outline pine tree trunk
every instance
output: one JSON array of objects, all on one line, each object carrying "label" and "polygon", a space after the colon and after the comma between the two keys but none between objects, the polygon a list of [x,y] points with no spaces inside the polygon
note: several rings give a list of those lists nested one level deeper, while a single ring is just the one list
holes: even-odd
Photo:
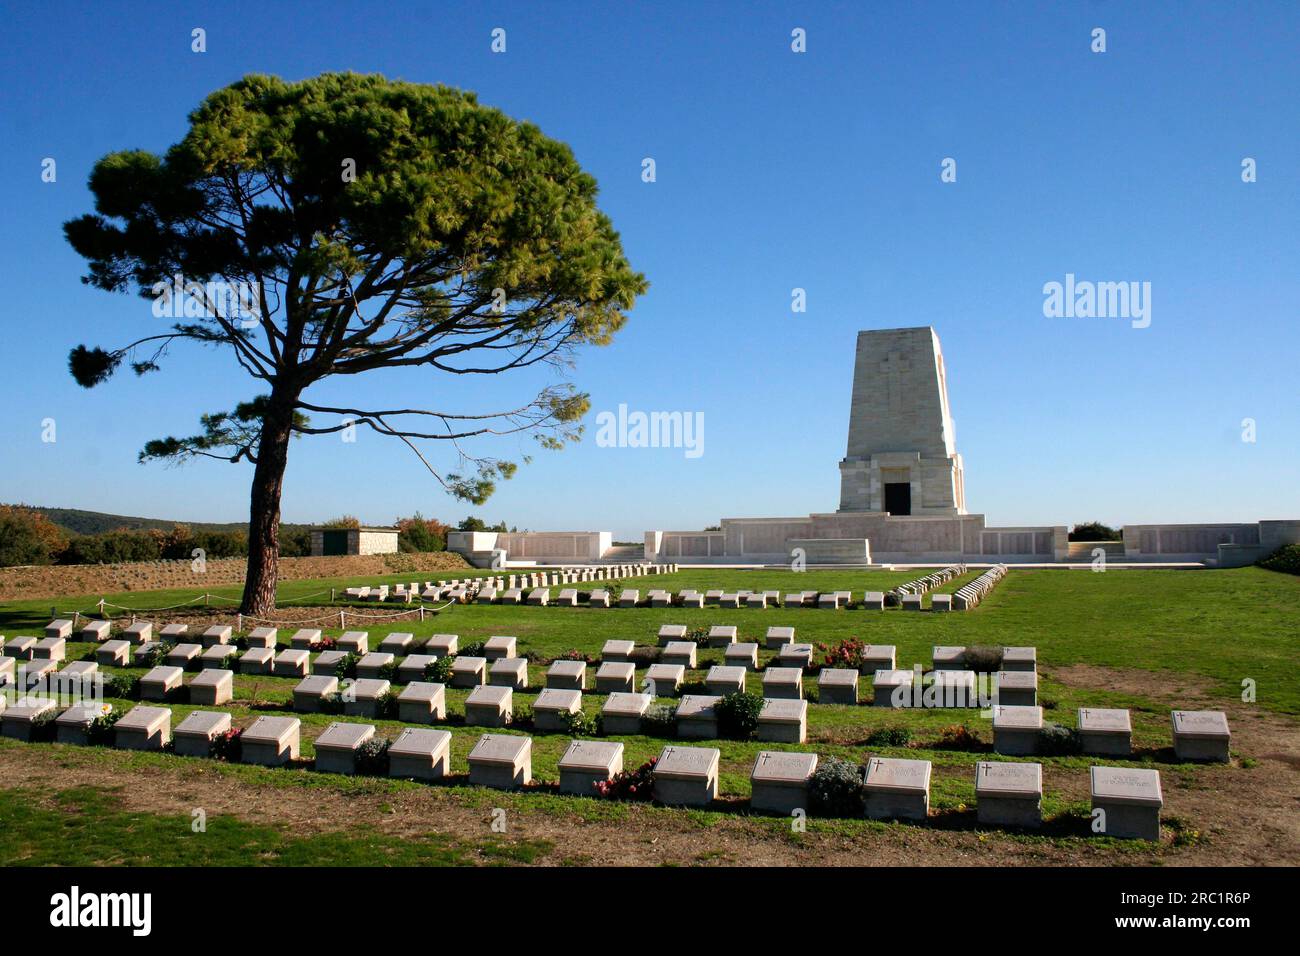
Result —
[{"label": "pine tree trunk", "polygon": [[264,420],[251,492],[248,540],[249,550],[241,613],[248,615],[264,615],[275,608],[278,573],[281,495],[296,396],[276,388],[272,394]]}]

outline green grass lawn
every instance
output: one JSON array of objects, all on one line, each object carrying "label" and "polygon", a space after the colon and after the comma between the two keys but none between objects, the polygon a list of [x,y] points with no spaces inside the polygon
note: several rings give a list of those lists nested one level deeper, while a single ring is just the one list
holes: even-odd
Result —
[{"label": "green grass lawn", "polygon": [[[1245,772],[1240,768],[1178,765],[1170,749],[1167,702],[1105,686],[1070,686],[1052,678],[1053,668],[1077,663],[1150,672],[1154,694],[1166,672],[1193,675],[1224,701],[1239,700],[1243,678],[1257,682],[1259,707],[1283,714],[1300,714],[1300,681],[1295,666],[1300,579],[1250,568],[1227,571],[1014,569],[975,611],[961,613],[799,609],[621,609],[456,605],[420,620],[372,626],[349,621],[349,628],[370,630],[372,649],[388,631],[459,634],[462,645],[502,633],[518,637],[520,653],[531,657],[529,690],[515,694],[515,711],[526,716],[545,677],[546,661],[574,649],[598,658],[604,641],[617,637],[653,646],[660,624],[736,624],[742,641],[762,642],[767,626],[793,625],[797,640],[828,644],[850,637],[896,646],[899,666],[929,665],[932,645],[1036,645],[1040,663],[1040,698],[1048,720],[1073,727],[1078,706],[1130,707],[1136,752],[1130,763],[1193,776],[1211,787],[1217,774]],[[932,807],[959,817],[974,802],[973,763],[988,758],[992,724],[976,710],[900,710],[811,704],[806,745],[727,740],[704,743],[721,749],[721,805],[717,811],[663,811],[699,823],[719,812],[745,812],[750,770],[760,749],[803,749],[860,763],[868,753],[929,759],[933,762]],[[882,589],[921,572],[749,571],[716,569],[641,578],[632,586],[679,589],[683,586],[791,590]],[[80,792],[51,795],[81,808],[79,819],[101,822],[103,858],[146,863],[154,858],[149,841],[179,821],[141,819],[114,807],[111,793]],[[323,858],[435,865],[489,857],[492,847],[431,839],[405,846],[364,830],[329,838]],[[0,792],[0,822],[31,836],[15,844],[0,862],[66,862],[69,858],[44,837],[69,823],[57,810],[16,799],[12,790]],[[533,772],[541,790],[509,797],[536,813],[572,814],[573,801],[546,788],[558,780],[557,763],[571,738],[522,730],[533,735]],[[262,713],[287,712],[296,679],[239,675],[230,711],[240,726]],[[500,802],[505,796],[464,786],[467,753],[485,729],[463,725],[465,691],[449,688],[447,729],[453,734],[451,785],[468,801]],[[230,821],[229,847],[245,847],[271,862],[297,863],[305,851],[294,834]],[[413,786],[391,781],[356,781],[333,775],[223,765],[223,773],[247,775],[268,786],[385,787]],[[1042,807],[1053,828],[1042,839],[1087,839],[1086,807],[1048,790]],[[0,605],[0,633],[36,633],[49,618],[49,601],[26,601]],[[629,769],[660,753],[667,740],[637,735],[620,737]],[[289,606],[323,589],[373,581],[287,582],[279,592]],[[972,751],[945,749],[939,742],[945,727],[967,726],[984,745]],[[194,592],[152,592],[117,596],[139,608],[179,602]],[[303,713],[303,758],[312,758],[312,739],[336,717]],[[1038,757],[1048,768],[1085,775],[1095,757]],[[702,648],[687,681],[701,682],[709,665],[722,662],[723,650]],[[883,728],[907,728],[910,747],[877,746],[871,736]],[[146,764],[186,758],[105,751],[106,758]],[[624,813],[621,805],[582,801],[584,815]],[[71,643],[67,659],[93,659],[94,644]],[[605,697],[587,690],[583,709],[598,714]],[[375,720],[380,735],[392,739],[402,724]],[[124,828],[142,835],[128,850],[117,842]],[[173,704],[173,726],[195,708]],[[835,821],[851,830],[876,825],[865,821]],[[805,695],[815,701],[816,677],[805,679]],[[761,689],[761,674],[750,674],[749,690]],[[863,679],[862,695],[870,699],[870,679]],[[760,668],[773,656],[761,648]],[[294,628],[281,626],[282,645]],[[392,609],[372,605],[356,611]],[[59,601],[61,611],[77,605]]]},{"label": "green grass lawn", "polygon": [[[376,639],[390,631],[459,634],[463,644],[499,633],[519,637],[520,652],[548,659],[574,648],[597,656],[605,639],[618,638],[652,644],[661,623],[681,623],[693,627],[719,623],[737,624],[741,640],[761,641],[768,625],[792,625],[799,640],[825,644],[850,637],[897,646],[900,666],[929,662],[932,644],[1035,645],[1044,665],[1081,664],[1185,672],[1210,680],[1224,697],[1239,697],[1243,679],[1255,680],[1260,707],[1300,715],[1300,676],[1295,669],[1300,630],[1300,578],[1254,568],[1232,570],[1112,570],[1101,574],[1082,569],[1014,569],[976,610],[942,615],[889,609],[885,611],[798,609],[606,609],[512,606],[454,605],[421,621],[370,623],[361,615],[391,613],[398,605],[359,605],[347,628],[371,630]],[[691,570],[636,580],[643,594],[651,588],[712,587],[791,590],[881,590],[921,572]],[[0,604],[0,634],[36,633],[50,618],[51,600]],[[286,582],[280,586],[281,605],[292,606],[312,594],[368,582],[352,579]],[[106,595],[109,601],[135,607],[157,607],[194,599],[194,590]],[[59,613],[92,606],[97,597],[56,601]],[[238,587],[212,590],[236,599]],[[343,629],[324,627],[326,634],[338,635]],[[389,581],[409,580],[409,576],[390,576]]]},{"label": "green grass lawn", "polygon": [[229,815],[215,816],[196,832],[188,815],[133,812],[122,809],[116,793],[103,787],[82,786],[47,795],[30,789],[0,789],[0,828],[7,836],[0,844],[0,866],[74,866],[97,865],[140,866],[454,866],[476,863],[531,862],[546,845],[482,837],[471,842],[432,832],[416,838],[385,835],[364,825],[306,836],[293,833],[288,827],[253,824]]}]

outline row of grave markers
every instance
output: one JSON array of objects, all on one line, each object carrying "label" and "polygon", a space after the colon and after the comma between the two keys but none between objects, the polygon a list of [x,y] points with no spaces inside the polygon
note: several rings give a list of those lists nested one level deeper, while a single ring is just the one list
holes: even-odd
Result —
[{"label": "row of grave markers", "polygon": [[[1100,835],[1158,841],[1163,800],[1159,771],[1145,768],[1092,766],[1090,772],[1093,830]],[[158,751],[170,746],[181,757],[209,757],[216,738],[232,730],[230,713],[194,710],[172,731],[170,707],[133,706],[113,727],[114,744],[118,749]],[[976,813],[981,825],[1033,828],[1041,827],[1042,764],[1023,762],[978,761],[975,768]],[[862,778],[863,814],[870,819],[924,821],[929,816],[931,761],[869,756]],[[708,807],[719,798],[720,749],[669,744],[663,748],[652,770],[653,798],[666,805]],[[808,786],[820,760],[816,753],[760,751],[751,770],[751,810],[800,815],[809,804]],[[507,790],[532,786],[532,737],[512,734],[484,734],[468,754],[469,784]],[[451,732],[429,728],[403,728],[387,748],[390,777],[434,781],[450,778]],[[598,783],[608,782],[623,770],[624,746],[622,742],[573,739],[558,763],[560,793],[592,796]],[[240,762],[279,768],[300,760],[301,720],[292,717],[260,716],[240,734]],[[360,749],[377,736],[373,724],[334,721],[314,740],[316,771],[354,775]],[[35,725],[57,707],[53,700],[26,697],[0,714],[4,737],[30,741]],[[87,746],[92,723],[105,713],[102,707],[81,702],[54,717],[57,742]]]},{"label": "row of grave markers", "polygon": [[[309,649],[322,638],[319,629],[300,629],[290,637],[291,647],[274,656],[279,631],[260,627],[250,633],[240,670],[254,654],[257,673],[269,662],[273,674],[301,678],[292,695],[297,711],[314,712],[342,686],[333,671],[347,654],[358,654],[357,679],[348,683],[342,700],[347,715],[375,717],[380,699],[391,690],[391,681],[380,676],[397,664],[397,653],[407,654],[396,674],[408,684],[398,698],[400,720],[423,723],[446,719],[445,686],[423,680],[427,666],[441,656],[454,656],[450,686],[471,690],[465,709],[467,724],[500,728],[511,723],[514,691],[529,688],[528,668],[513,636],[493,636],[484,645],[483,656],[459,656],[457,635],[432,635],[422,649],[433,653],[413,654],[414,636],[406,632],[386,634],[375,653],[369,651],[369,632],[350,632],[339,638],[338,650],[321,652],[312,663]],[[640,721],[657,696],[675,696],[696,660],[697,643],[685,640],[686,625],[662,625],[658,631],[659,660],[648,668],[641,693],[637,692],[634,641],[607,640],[595,678],[596,693],[609,695],[602,712],[609,734],[640,734]],[[975,673],[966,669],[964,646],[934,646],[932,684],[945,692],[928,700],[910,692],[919,687],[917,670],[898,670],[893,645],[867,645],[862,652],[863,667],[873,671],[873,705],[884,707],[933,706],[980,706],[974,692]],[[56,672],[65,655],[70,622],[55,620],[42,640],[0,642],[0,686],[14,684],[22,695],[43,684],[70,689],[94,678],[99,664],[123,665],[130,640],[105,641],[97,651],[97,662],[77,661]],[[166,664],[153,667],[139,682],[143,699],[167,701],[182,687],[185,667],[203,668],[187,687],[191,704],[222,705],[232,700],[234,672],[224,667],[235,653],[230,625],[212,625],[200,635],[201,644],[176,644],[168,651]],[[1023,757],[1038,752],[1044,724],[1037,700],[1036,648],[1030,647],[1003,647],[992,710],[995,752]],[[806,739],[807,703],[803,698],[803,676],[812,659],[812,645],[795,643],[793,627],[770,627],[766,646],[779,652],[774,664],[764,668],[759,740],[800,743]],[[748,673],[758,669],[758,644],[738,642],[735,625],[716,625],[708,631],[707,645],[724,648],[724,664],[711,667],[704,681],[711,694],[683,696],[675,714],[680,737],[710,739],[717,737],[716,703],[724,694],[746,690]],[[1174,751],[1179,759],[1228,761],[1231,735],[1223,712],[1177,710],[1172,713]],[[539,729],[563,729],[564,713],[578,713],[586,683],[586,661],[553,661],[534,709]],[[1131,722],[1127,709],[1080,708],[1077,733],[1084,753],[1124,756],[1131,754]],[[820,702],[857,704],[859,670],[822,667],[817,681]],[[150,622],[133,622],[122,634],[140,643],[136,657],[146,655],[154,644]],[[186,625],[166,625],[163,635],[184,636]],[[109,634],[105,621],[87,627],[101,639]],[[15,662],[27,660],[15,679]]]},{"label": "row of grave markers", "polygon": [[677,571],[677,565],[657,564],[631,564],[559,569],[547,571],[465,579],[418,582],[352,587],[344,590],[344,595],[351,600],[384,601],[411,603],[417,600],[474,600],[483,592],[503,593],[507,591],[522,592],[541,588],[670,573]]}]

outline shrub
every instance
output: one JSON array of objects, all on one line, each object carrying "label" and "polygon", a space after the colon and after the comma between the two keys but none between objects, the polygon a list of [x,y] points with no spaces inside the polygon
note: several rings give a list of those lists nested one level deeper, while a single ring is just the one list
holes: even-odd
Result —
[{"label": "shrub", "polygon": [[650,705],[642,716],[641,723],[642,735],[660,737],[674,737],[676,732],[676,704],[654,704]]},{"label": "shrub", "polygon": [[357,665],[360,659],[360,655],[355,652],[348,652],[345,657],[339,660],[335,666],[334,671],[334,676],[341,680],[348,678],[355,678]]},{"label": "shrub", "polygon": [[241,745],[242,730],[238,728],[233,728],[214,737],[210,747],[210,756],[214,759],[234,763],[240,760],[242,750]]},{"label": "shrub", "polygon": [[1300,544],[1290,544],[1283,546],[1257,562],[1258,566],[1265,569],[1295,575],[1300,575]]},{"label": "shrub", "polygon": [[1060,756],[1076,754],[1082,750],[1081,743],[1076,730],[1052,722],[1046,722],[1039,731],[1038,752],[1043,755]]},{"label": "shrub", "polygon": [[607,799],[622,800],[650,800],[653,796],[653,770],[657,762],[657,758],[653,758],[634,770],[625,770],[615,774],[609,781],[596,781],[593,785],[596,795]]},{"label": "shrub", "polygon": [[221,668],[235,670],[237,669],[237,662],[239,655],[239,650],[232,646],[221,660],[220,665]]},{"label": "shrub", "polygon": [[708,645],[708,628],[699,627],[688,630],[684,638],[685,641],[693,642],[699,645]]},{"label": "shrub", "polygon": [[809,809],[811,813],[822,816],[859,817],[864,813],[863,788],[863,773],[861,768],[849,761],[834,757],[828,757],[819,761],[808,782]]},{"label": "shrub", "polygon": [[35,742],[49,742],[54,740],[56,736],[56,726],[55,721],[58,713],[57,708],[40,714],[32,721],[30,741]]},{"label": "shrub", "polygon": [[106,676],[104,682],[104,692],[106,696],[130,700],[139,700],[140,677],[121,673]]},{"label": "shrub", "polygon": [[817,648],[822,654],[822,662],[821,666],[829,668],[839,668],[860,669],[866,644],[858,639],[850,638],[833,645],[817,644]]},{"label": "shrub", "polygon": [[320,700],[319,707],[321,714],[335,715],[343,713],[344,703],[341,693],[335,692],[323,696]]},{"label": "shrub", "polygon": [[391,720],[397,719],[398,713],[398,694],[390,690],[381,695],[376,702],[376,719]]},{"label": "shrub", "polygon": [[357,750],[355,758],[356,774],[370,776],[387,776],[389,767],[389,742],[383,738],[373,737],[362,744]]},{"label": "shrub", "polygon": [[483,657],[485,649],[485,642],[480,641],[469,644],[461,648],[455,656],[478,657]]},{"label": "shrub", "polygon": [[449,656],[443,656],[427,664],[424,673],[424,680],[435,683],[446,683],[451,681],[453,658]]},{"label": "shrub", "polygon": [[582,652],[576,649],[570,649],[553,660],[580,661],[590,664],[595,664],[597,661],[596,657]]},{"label": "shrub", "polygon": [[905,727],[888,727],[874,730],[868,736],[864,742],[866,746],[877,747],[903,747],[908,745],[911,739],[911,730]]},{"label": "shrub", "polygon": [[561,716],[564,732],[572,736],[596,736],[600,731],[599,719],[597,715],[590,715],[581,710],[575,712],[565,713]]},{"label": "shrub", "polygon": [[640,646],[634,648],[627,658],[637,667],[645,667],[657,662],[660,657],[660,648],[651,646]]},{"label": "shrub", "polygon": [[169,642],[161,642],[140,657],[135,658],[138,665],[148,669],[158,666],[165,660],[166,655],[173,645]]},{"label": "shrub", "polygon": [[983,746],[975,732],[965,725],[951,725],[941,729],[939,738],[934,745],[934,749],[967,751],[982,750]]},{"label": "shrub", "polygon": [[399,550],[405,553],[424,552],[439,552],[445,550],[445,539],[450,526],[436,519],[424,519],[418,510],[413,517],[397,520],[396,525],[399,531],[398,542]]},{"label": "shrub", "polygon": [[386,663],[379,668],[378,675],[379,679],[387,680],[391,682],[396,679],[399,665],[395,655],[393,660]]},{"label": "shrub", "polygon": [[968,646],[963,655],[963,661],[968,669],[978,672],[991,673],[1000,671],[1002,662],[1002,651],[1001,647],[985,646]]},{"label": "shrub", "polygon": [[765,700],[759,695],[736,691],[722,696],[714,706],[720,737],[736,739],[750,739],[757,730],[759,717]]},{"label": "shrub", "polygon": [[315,652],[337,649],[337,641],[334,637],[324,636],[318,640],[311,642],[308,649]]},{"label": "shrub", "polygon": [[113,742],[113,727],[123,714],[119,712],[108,709],[102,714],[91,721],[86,731],[88,744],[95,745],[110,746]]},{"label": "shrub", "polygon": [[1091,542],[1118,541],[1122,540],[1122,533],[1118,530],[1097,521],[1075,524],[1068,534],[1068,541]]}]

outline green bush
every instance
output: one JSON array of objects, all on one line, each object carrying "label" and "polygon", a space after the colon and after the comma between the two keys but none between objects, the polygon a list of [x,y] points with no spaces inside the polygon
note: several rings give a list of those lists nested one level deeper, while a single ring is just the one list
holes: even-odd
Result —
[{"label": "green bush", "polygon": [[87,742],[92,745],[111,746],[114,741],[113,729],[115,724],[121,717],[123,713],[116,711],[109,711],[91,721],[87,729]]},{"label": "green bush", "polygon": [[104,695],[120,699],[139,700],[139,693],[140,677],[121,673],[106,676],[104,682]]},{"label": "green bush", "polygon": [[861,817],[864,811],[863,770],[852,762],[835,757],[828,757],[819,761],[817,768],[808,780],[809,812],[821,816],[844,817]]},{"label": "green bush", "polygon": [[957,724],[941,728],[939,738],[933,745],[934,749],[965,751],[978,751],[983,750],[984,746],[975,731],[963,724]]},{"label": "green bush", "polygon": [[965,649],[963,656],[963,660],[968,670],[983,673],[994,673],[1001,670],[1002,658],[1002,648],[993,646],[972,646]]},{"label": "green bush", "polygon": [[138,666],[149,669],[160,665],[164,662],[166,655],[173,645],[170,645],[166,642],[159,642],[157,645],[141,656],[135,658],[135,661]]},{"label": "green bush", "polygon": [[389,768],[389,741],[378,737],[373,737],[362,744],[357,750],[355,758],[355,767],[357,775],[372,776],[387,776]]},{"label": "green bush", "polygon": [[334,676],[340,680],[351,678],[355,678],[357,665],[361,656],[354,652],[349,652],[336,663],[334,670]]},{"label": "green bush", "polygon": [[764,702],[760,695],[737,691],[722,696],[714,706],[720,737],[732,739],[750,739],[757,730],[759,718]]},{"label": "green bush", "polygon": [[462,647],[454,656],[477,657],[483,657],[485,649],[485,642],[475,642]]},{"label": "green bush", "polygon": [[320,712],[323,714],[335,715],[342,714],[344,709],[344,702],[342,696],[337,692],[323,695],[320,700],[319,705]]},{"label": "green bush", "polygon": [[1057,756],[1065,756],[1079,753],[1083,749],[1077,731],[1056,723],[1046,722],[1040,730],[1039,735],[1038,751],[1040,755]]},{"label": "green bush", "polygon": [[864,742],[865,746],[876,747],[904,747],[908,745],[911,739],[911,730],[905,727],[889,727],[878,729],[870,733]]},{"label": "green bush", "polygon": [[1300,575],[1300,544],[1290,544],[1281,547],[1257,562],[1258,566],[1268,570],[1295,575]]},{"label": "green bush", "polygon": [[1100,522],[1093,521],[1074,525],[1068,536],[1068,541],[1091,542],[1122,541],[1122,532]]},{"label": "green bush", "polygon": [[398,716],[398,694],[390,690],[381,695],[376,702],[376,719],[387,720],[396,720]]},{"label": "green bush", "polygon": [[424,673],[424,679],[429,682],[446,684],[451,680],[453,661],[452,656],[443,656],[427,664]]},{"label": "green bush", "polygon": [[581,710],[576,712],[564,713],[561,717],[561,721],[564,727],[564,732],[572,736],[595,736],[600,732],[599,719],[597,715],[590,715]]},{"label": "green bush", "polygon": [[30,732],[30,742],[52,742],[56,736],[56,726],[55,721],[58,714],[57,708],[39,714],[32,722]]},{"label": "green bush", "polygon": [[641,723],[641,730],[643,735],[655,737],[674,737],[676,732],[676,704],[654,704],[650,705],[642,716]]}]

